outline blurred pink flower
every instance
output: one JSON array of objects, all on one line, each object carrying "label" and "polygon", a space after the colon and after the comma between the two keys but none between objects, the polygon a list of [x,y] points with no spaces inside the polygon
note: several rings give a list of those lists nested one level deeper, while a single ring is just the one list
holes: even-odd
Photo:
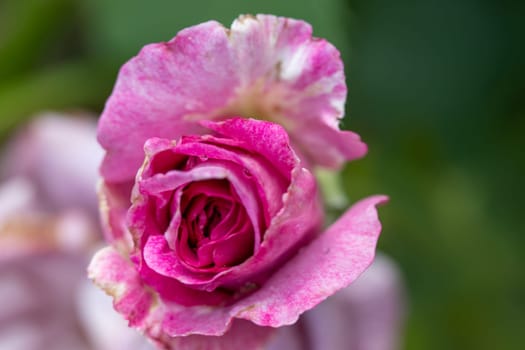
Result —
[{"label": "blurred pink flower", "polygon": [[[0,314],[0,349],[33,350],[49,349],[58,350],[133,350],[146,349],[147,344],[140,335],[127,327],[124,320],[111,308],[109,297],[102,295],[97,302],[92,295],[102,294],[87,279],[85,270],[90,255],[101,236],[93,213],[96,172],[91,168],[101,157],[102,151],[95,141],[95,121],[91,119],[78,119],[51,114],[37,118],[17,135],[8,148],[3,169],[5,181],[0,185],[0,300],[4,301]],[[109,336],[95,326],[103,320],[111,322],[113,334]]]},{"label": "blurred pink flower", "polygon": [[48,112],[40,115],[27,125],[8,143],[2,163],[2,174],[3,178],[16,177],[23,177],[32,183],[38,195],[41,209],[58,211],[76,208],[87,210],[94,216],[97,212],[97,203],[95,187],[98,179],[98,168],[103,157],[103,151],[95,140],[96,124],[93,117],[88,115],[68,116]]}]

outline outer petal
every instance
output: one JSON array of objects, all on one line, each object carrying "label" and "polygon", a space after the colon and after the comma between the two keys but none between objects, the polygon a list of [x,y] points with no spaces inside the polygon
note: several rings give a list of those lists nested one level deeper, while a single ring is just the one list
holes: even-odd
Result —
[{"label": "outer petal", "polygon": [[[312,37],[312,28],[308,23],[298,20],[267,15],[242,16],[232,24],[231,34],[232,48],[239,59],[241,86],[238,87],[236,96],[224,110],[229,113],[233,112],[248,117],[267,119],[282,125],[287,129],[295,146],[302,155],[306,156],[309,163],[338,168],[345,160],[350,160],[365,156],[367,149],[356,134],[344,134],[338,130],[339,120],[343,117],[346,94],[346,87],[342,61],[336,48],[325,40]],[[323,145],[318,147],[322,139]]]},{"label": "outer petal", "polygon": [[124,319],[113,309],[110,297],[104,294],[104,292],[92,284],[90,281],[86,280],[80,286],[77,295],[77,309],[79,320],[85,333],[90,340],[93,349],[100,350],[155,350],[154,346],[150,343],[134,329],[128,327]]},{"label": "outer petal", "polygon": [[404,315],[404,296],[401,277],[397,266],[387,256],[379,255],[371,266],[352,285],[343,289],[301,317],[302,326],[305,332],[310,349],[315,350],[329,349],[334,350],[394,350],[400,348],[400,337]]},{"label": "outer petal", "polygon": [[101,169],[104,177],[109,181],[118,182],[133,179],[143,159],[143,144],[148,138],[155,137],[175,139],[184,134],[195,134],[201,129],[196,122],[186,119],[189,115],[208,112],[221,107],[229,100],[237,83],[234,60],[230,56],[229,41],[225,27],[214,21],[188,28],[178,33],[176,37],[167,43],[152,44],[144,47],[139,54],[122,67],[112,94],[108,100],[100,120],[98,134],[99,141],[108,152]]},{"label": "outer petal", "polygon": [[126,225],[126,214],[128,209],[131,204],[130,195],[132,184],[130,183],[112,184],[101,181],[98,187],[100,214],[102,227],[105,239],[109,243],[122,253],[130,252],[133,246],[132,237]]},{"label": "outer petal", "polygon": [[143,285],[134,267],[116,251],[111,247],[106,247],[95,254],[88,268],[88,276],[103,290],[114,298],[114,306],[117,311],[126,316],[131,326],[142,328],[144,321],[149,315],[156,302],[156,297],[153,292],[146,289]]},{"label": "outer petal", "polygon": [[[169,42],[149,45],[122,67],[113,92],[107,103],[99,124],[99,142],[108,151],[102,167],[102,175],[110,182],[128,181],[133,178],[142,161],[142,146],[149,137],[176,139],[183,134],[194,134],[201,130],[197,122],[201,119],[223,119],[238,115],[270,120],[282,125],[287,129],[300,154],[308,157],[309,163],[337,167],[344,161],[360,157],[366,153],[366,147],[355,134],[342,133],[338,129],[338,121],[342,118],[346,92],[342,62],[336,49],[324,40],[312,38],[310,25],[303,21],[271,16],[260,15],[256,17],[243,16],[236,20],[229,31],[216,22],[209,22],[185,29]],[[325,142],[322,148],[312,139]]]},{"label": "outer petal", "polygon": [[[112,248],[108,247],[101,250],[95,255],[88,269],[89,277],[93,279],[97,285],[114,297],[114,308],[129,321],[130,325],[137,328],[161,345],[169,349],[210,349],[225,350],[235,348],[243,344],[247,344],[247,348],[259,349],[268,341],[271,329],[266,327],[259,327],[242,320],[238,320],[232,323],[232,316],[228,312],[230,308],[217,308],[204,306],[186,307],[161,301],[149,288],[143,285],[137,272],[133,265]],[[194,333],[204,334],[202,336]]]},{"label": "outer petal", "polygon": [[250,320],[260,325],[278,327],[296,322],[300,314],[310,309],[337,291],[345,287],[356,279],[372,262],[375,252],[376,243],[380,233],[381,227],[375,206],[386,201],[387,196],[373,196],[358,202],[351,208],[321,236],[307,247],[268,280],[260,290],[236,304],[232,311],[238,317]]}]

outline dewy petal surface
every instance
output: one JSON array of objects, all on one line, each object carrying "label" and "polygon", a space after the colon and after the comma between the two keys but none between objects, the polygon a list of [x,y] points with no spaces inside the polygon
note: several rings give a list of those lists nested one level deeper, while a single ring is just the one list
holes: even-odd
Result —
[{"label": "dewy petal surface", "polygon": [[[102,168],[103,177],[111,183],[132,180],[143,159],[142,146],[147,139],[153,137],[177,139],[182,135],[202,133],[203,129],[197,122],[202,119],[223,119],[237,115],[269,120],[284,126],[290,134],[292,142],[300,154],[308,158],[308,163],[336,167],[344,161],[362,157],[366,152],[366,146],[356,134],[339,131],[338,124],[343,115],[346,88],[342,63],[337,49],[323,39],[312,38],[312,28],[308,23],[298,20],[267,15],[238,17],[229,30],[217,22],[211,21],[182,30],[169,42],[148,45],[122,67],[112,94],[107,102],[99,123],[98,136],[100,142],[107,152]],[[321,139],[326,142],[321,148],[311,140]]]}]

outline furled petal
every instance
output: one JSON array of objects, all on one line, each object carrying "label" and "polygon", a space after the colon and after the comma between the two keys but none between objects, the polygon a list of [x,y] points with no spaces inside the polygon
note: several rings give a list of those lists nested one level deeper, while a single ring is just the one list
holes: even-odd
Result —
[{"label": "furled petal", "polygon": [[148,45],[122,67],[112,94],[107,103],[100,120],[98,134],[100,142],[107,152],[101,172],[107,181],[119,182],[132,180],[143,159],[142,146],[147,139],[153,137],[177,139],[181,136],[203,132],[198,120],[223,119],[235,116],[251,117],[273,121],[284,126],[291,135],[292,142],[307,159],[308,163],[336,167],[344,161],[362,157],[366,152],[366,147],[356,134],[338,131],[338,123],[343,114],[346,91],[343,67],[338,51],[325,40],[313,38],[311,26],[303,21],[267,15],[243,16],[234,21],[230,30],[212,21],[185,29],[169,42]]},{"label": "furled petal", "polygon": [[232,311],[239,317],[250,320],[260,325],[278,327],[296,322],[300,314],[310,309],[337,291],[345,287],[356,279],[370,264],[374,257],[376,243],[380,233],[381,227],[375,206],[386,201],[388,197],[382,196],[374,196],[360,201],[350,208],[340,219],[327,229],[324,233],[278,271],[265,283],[261,289],[236,304]]}]

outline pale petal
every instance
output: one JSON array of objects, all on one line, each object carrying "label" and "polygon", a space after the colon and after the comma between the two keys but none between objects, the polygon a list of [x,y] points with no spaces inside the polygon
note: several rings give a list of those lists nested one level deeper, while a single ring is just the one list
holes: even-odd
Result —
[{"label": "pale petal", "polygon": [[155,307],[156,297],[152,291],[146,290],[143,285],[134,266],[111,247],[106,247],[97,252],[93,258],[88,268],[88,276],[103,290],[114,298],[114,306],[116,310],[125,316],[131,326],[140,327],[144,324],[144,320],[151,315],[151,309]]}]

